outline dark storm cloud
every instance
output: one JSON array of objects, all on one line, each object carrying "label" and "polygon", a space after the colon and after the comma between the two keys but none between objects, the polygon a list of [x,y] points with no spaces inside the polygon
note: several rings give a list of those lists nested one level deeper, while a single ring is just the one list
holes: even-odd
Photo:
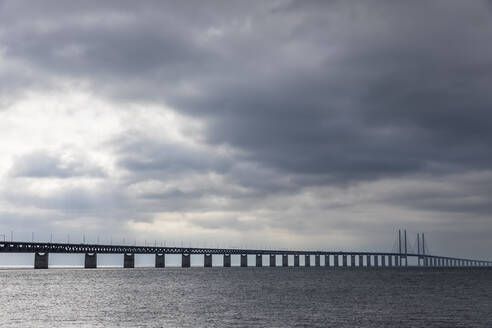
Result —
[{"label": "dark storm cloud", "polygon": [[[389,175],[396,176],[425,171],[437,166],[455,170],[487,169],[491,164],[490,129],[492,97],[488,89],[492,82],[492,23],[490,11],[484,11],[486,3],[479,1],[467,4],[435,1],[417,5],[401,2],[348,3],[336,2],[292,2],[253,6],[243,13],[241,7],[216,8],[217,14],[202,6],[140,5],[129,4],[100,6],[93,3],[72,7],[56,6],[55,12],[67,19],[58,19],[46,9],[29,10],[25,20],[3,28],[2,42],[6,55],[24,60],[38,69],[73,77],[84,77],[113,96],[158,101],[163,99],[183,113],[208,120],[207,142],[214,144],[227,144],[244,150],[252,160],[285,172],[319,175],[326,182],[370,180]],[[140,170],[165,163],[157,161],[147,163],[125,156],[120,162],[126,168]],[[197,159],[176,156],[175,165],[182,159],[185,168]],[[3,5],[7,9],[23,7],[9,2]],[[192,92],[183,91],[179,85],[188,85]]]}]

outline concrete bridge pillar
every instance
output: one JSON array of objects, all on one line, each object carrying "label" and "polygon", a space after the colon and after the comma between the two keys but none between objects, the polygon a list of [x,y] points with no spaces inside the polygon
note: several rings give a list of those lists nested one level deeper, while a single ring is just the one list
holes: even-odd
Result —
[{"label": "concrete bridge pillar", "polygon": [[386,257],[387,256],[383,255],[381,257],[381,265],[382,267],[386,267]]},{"label": "concrete bridge pillar", "polygon": [[240,266],[243,267],[247,267],[248,265],[248,259],[247,254],[241,254],[240,259]]},{"label": "concrete bridge pillar", "polygon": [[393,267],[393,257],[390,255],[388,255],[388,267]]},{"label": "concrete bridge pillar", "polygon": [[356,259],[355,255],[351,255],[351,267],[355,267],[355,257]]},{"label": "concrete bridge pillar", "polygon": [[189,254],[184,254],[183,252],[182,257],[182,268],[189,268],[191,265],[191,255]]},{"label": "concrete bridge pillar", "polygon": [[91,253],[85,253],[84,268],[97,268],[97,254],[95,253],[89,254]]},{"label": "concrete bridge pillar", "polygon": [[223,257],[223,267],[231,267],[231,255],[229,254],[224,254]]},{"label": "concrete bridge pillar", "polygon": [[124,257],[124,268],[134,268],[134,266],[135,254],[131,253],[132,254],[126,254],[125,252]]},{"label": "concrete bridge pillar", "polygon": [[364,256],[360,255],[358,257],[358,267],[362,267],[364,266],[363,261],[363,257]]},{"label": "concrete bridge pillar", "polygon": [[310,267],[311,263],[310,265],[310,257],[312,257],[308,254],[309,255],[305,255],[305,267]]},{"label": "concrete bridge pillar", "polygon": [[34,263],[34,268],[37,269],[48,269],[49,255],[49,253],[40,253],[36,252],[35,254]]},{"label": "concrete bridge pillar", "polygon": [[269,266],[272,267],[276,267],[276,255],[271,254],[269,257]]},{"label": "concrete bridge pillar", "polygon": [[212,267],[212,254],[204,254],[204,267]]},{"label": "concrete bridge pillar", "polygon": [[394,260],[394,266],[397,266],[395,267],[399,266],[398,257],[396,254],[393,258]]},{"label": "concrete bridge pillar", "polygon": [[298,267],[300,266],[299,255],[295,254],[294,257],[294,267]]},{"label": "concrete bridge pillar", "polygon": [[283,254],[282,257],[282,266],[284,267],[288,267],[288,256],[287,254]]},{"label": "concrete bridge pillar", "polygon": [[320,265],[320,255],[315,255],[315,266],[319,267]]},{"label": "concrete bridge pillar", "polygon": [[347,267],[347,255],[343,254],[342,257],[342,263],[343,267]]},{"label": "concrete bridge pillar", "polygon": [[164,268],[165,266],[165,254],[155,254],[155,268]]},{"label": "concrete bridge pillar", "polygon": [[262,254],[256,254],[256,267],[262,267]]},{"label": "concrete bridge pillar", "polygon": [[379,257],[378,255],[374,255],[374,266],[377,267],[379,266]]},{"label": "concrete bridge pillar", "polygon": [[326,267],[330,267],[330,255],[325,255],[325,265]]},{"label": "concrete bridge pillar", "polygon": [[366,265],[367,267],[371,267],[372,265],[371,261],[371,257],[370,255],[366,255]]}]

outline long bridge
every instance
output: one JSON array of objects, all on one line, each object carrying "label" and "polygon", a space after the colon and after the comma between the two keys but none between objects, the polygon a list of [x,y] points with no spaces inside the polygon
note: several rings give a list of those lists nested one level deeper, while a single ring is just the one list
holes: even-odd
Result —
[{"label": "long bridge", "polygon": [[[422,234],[422,248],[419,244],[417,253],[408,253],[405,230],[405,241],[402,248],[401,233],[399,233],[399,247],[398,252],[337,251],[296,250],[254,249],[171,247],[111,245],[76,243],[30,242],[12,241],[0,241],[0,253],[34,253],[34,269],[48,269],[49,253],[62,253],[85,254],[85,268],[97,268],[97,254],[123,254],[123,268],[135,268],[135,254],[155,254],[155,268],[165,268],[165,254],[181,255],[181,267],[191,267],[191,255],[204,255],[204,267],[212,267],[212,255],[223,255],[223,267],[231,267],[231,256],[240,256],[240,267],[249,267],[248,255],[255,255],[255,267],[263,267],[263,256],[268,256],[270,267],[277,267],[277,255],[281,257],[281,267],[289,267],[289,258],[293,259],[293,267],[300,267],[300,257],[304,256],[304,267],[321,266],[321,257],[324,257],[324,267],[351,267],[356,268],[370,267],[374,268],[409,267],[408,258],[415,258],[418,267],[492,267],[492,261],[479,260],[426,254]],[[314,258],[314,262],[310,261]]]}]

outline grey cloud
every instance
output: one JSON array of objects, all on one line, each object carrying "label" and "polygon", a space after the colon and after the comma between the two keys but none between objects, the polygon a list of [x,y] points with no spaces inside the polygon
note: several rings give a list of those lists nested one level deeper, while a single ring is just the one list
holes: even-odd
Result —
[{"label": "grey cloud", "polygon": [[218,154],[212,155],[204,149],[187,145],[155,140],[137,133],[128,132],[116,138],[111,143],[111,147],[113,147],[117,156],[119,166],[135,173],[142,173],[149,176],[155,173],[162,177],[169,175],[173,175],[194,172],[225,172],[231,165],[231,159]]},{"label": "grey cloud", "polygon": [[[0,45],[6,57],[20,62],[40,76],[46,74],[53,80],[66,78],[86,81],[96,95],[117,103],[165,103],[180,113],[204,122],[206,147],[227,145],[242,155],[221,156],[196,148],[168,143],[138,134],[120,136],[111,145],[118,167],[127,171],[123,186],[154,179],[162,181],[192,174],[218,173],[228,183],[247,189],[241,192],[210,186],[191,191],[176,189],[143,193],[139,196],[148,211],[207,208],[206,195],[227,198],[227,210],[251,210],[270,195],[294,195],[312,186],[335,186],[341,190],[357,184],[384,179],[410,179],[423,176],[435,181],[447,175],[489,171],[492,164],[492,110],[492,97],[489,91],[492,80],[492,14],[489,1],[442,1],[412,2],[398,1],[348,2],[344,1],[212,2],[205,6],[201,3],[87,1],[60,5],[56,0],[35,4],[19,1],[3,1],[0,8]],[[480,221],[489,211],[489,188],[467,183],[452,191],[442,187],[430,191],[421,186],[379,200],[384,205],[440,213],[470,214]],[[335,226],[339,229],[350,229],[333,218],[324,218],[319,212],[323,205],[312,211],[296,212],[290,216],[272,215],[267,225],[300,231],[316,225]],[[49,157],[36,165],[20,164],[17,175],[63,177],[74,174]],[[262,206],[282,212],[284,208],[264,202]],[[218,223],[243,227],[232,218]],[[317,217],[308,223],[300,219],[302,215]],[[201,223],[213,227],[215,222]]]},{"label": "grey cloud", "polygon": [[[100,17],[100,7],[66,8],[66,14],[75,15],[80,9],[89,18],[75,23],[58,22],[63,28],[42,33],[21,26],[3,38],[8,54],[23,59],[36,67],[63,75],[90,78],[96,89],[125,100],[165,101],[183,113],[200,117],[208,122],[207,141],[212,144],[227,144],[245,151],[251,160],[288,174],[310,174],[318,176],[326,183],[366,180],[424,172],[437,165],[463,171],[487,168],[491,163],[489,147],[491,136],[489,108],[492,102],[487,87],[491,81],[490,13],[481,11],[482,2],[465,5],[455,2],[452,7],[435,1],[421,6],[381,1],[371,5],[336,2],[285,3],[273,8],[259,5],[247,15],[240,15],[240,8],[226,9],[222,14],[212,15],[206,8],[198,7],[193,19],[188,7],[154,6],[151,12],[147,6],[106,7],[107,12],[124,17],[114,25],[91,16]],[[138,170],[161,164],[158,160],[147,163],[135,158],[125,158],[120,164]],[[208,27],[223,28],[223,34],[218,40],[199,42]],[[73,56],[59,57],[56,51],[75,48]],[[184,92],[179,85],[190,85],[194,92]],[[39,15],[45,19],[51,16],[41,10]],[[471,19],[475,24],[464,24]]]},{"label": "grey cloud", "polygon": [[14,177],[43,178],[66,178],[79,177],[83,176],[100,178],[105,177],[104,171],[100,168],[87,165],[86,161],[69,161],[65,162],[61,160],[59,156],[40,151],[34,153],[28,154],[20,157],[14,162],[10,171],[10,175]]}]

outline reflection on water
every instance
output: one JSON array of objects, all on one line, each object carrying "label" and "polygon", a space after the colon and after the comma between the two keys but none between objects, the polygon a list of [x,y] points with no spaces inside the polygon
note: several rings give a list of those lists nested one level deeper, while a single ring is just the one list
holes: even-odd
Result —
[{"label": "reflection on water", "polygon": [[469,271],[457,269],[427,270],[332,270],[325,268],[197,268],[185,269],[169,268],[163,269],[141,268],[137,269],[106,269],[0,270],[1,299],[0,318],[2,327],[229,327],[492,327],[492,270],[478,269]]}]

